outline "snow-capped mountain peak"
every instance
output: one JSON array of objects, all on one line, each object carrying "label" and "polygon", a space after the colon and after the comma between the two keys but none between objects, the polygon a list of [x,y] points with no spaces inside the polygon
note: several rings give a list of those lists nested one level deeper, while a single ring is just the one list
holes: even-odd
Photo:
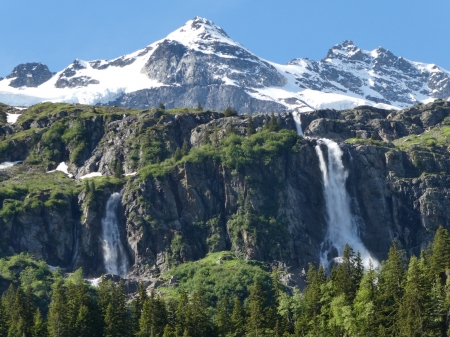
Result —
[{"label": "snow-capped mountain peak", "polygon": [[162,39],[138,51],[110,60],[83,61],[78,59],[57,73],[51,73],[46,66],[40,63],[19,64],[10,75],[0,81],[0,101],[12,105],[29,105],[44,101],[52,101],[93,104],[108,104],[144,108],[155,106],[161,101],[168,107],[195,106],[199,100],[203,107],[210,109],[223,109],[230,105],[243,113],[262,112],[301,111],[324,108],[348,109],[362,104],[395,109],[402,108],[421,102],[450,97],[450,73],[435,65],[409,61],[382,47],[369,51],[363,50],[349,40],[333,46],[322,60],[294,59],[285,66],[264,60],[230,38],[224,30],[205,18],[196,17]]}]

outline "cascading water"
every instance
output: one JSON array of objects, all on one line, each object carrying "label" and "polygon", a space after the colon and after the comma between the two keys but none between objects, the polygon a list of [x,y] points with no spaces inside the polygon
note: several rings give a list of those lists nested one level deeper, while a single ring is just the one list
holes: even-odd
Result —
[{"label": "cascading water", "polygon": [[121,199],[121,193],[113,193],[107,201],[105,217],[102,220],[102,232],[103,250],[106,273],[111,274],[118,275],[122,277],[125,277],[127,273],[128,264],[124,248],[120,239],[119,223],[117,215],[117,209]]},{"label": "cascading water", "polygon": [[[328,267],[330,263],[330,253],[335,249],[339,257],[342,256],[344,247],[347,243],[353,248],[355,252],[359,251],[365,267],[368,268],[371,261],[374,268],[379,265],[376,259],[372,258],[369,252],[360,239],[358,233],[358,226],[354,216],[351,211],[350,202],[350,198],[346,190],[345,185],[348,175],[342,161],[342,151],[337,143],[329,139],[323,138],[318,140],[319,144],[315,147],[318,157],[324,185],[324,193],[326,204],[328,226],[326,236],[322,245],[320,259],[321,263],[324,267]],[[292,113],[296,126],[298,135],[304,136],[299,112]],[[326,144],[328,152],[328,165],[326,162],[321,148],[319,143]]]},{"label": "cascading water", "polygon": [[304,135],[302,129],[301,121],[300,116],[300,112],[294,112],[292,113],[294,121],[296,125],[297,134],[303,137]]},{"label": "cascading water", "polygon": [[328,152],[328,165],[326,162],[320,144],[315,147],[318,156],[324,184],[324,193],[326,204],[328,228],[324,243],[322,245],[322,250],[320,258],[322,265],[328,266],[330,261],[329,253],[336,249],[338,256],[342,256],[343,250],[346,242],[353,248],[355,252],[359,251],[365,267],[368,268],[371,261],[375,268],[379,263],[372,257],[367,249],[362,242],[358,234],[358,226],[354,215],[352,214],[350,204],[350,198],[346,190],[345,185],[349,173],[345,169],[342,160],[343,153],[338,144],[332,140],[323,138],[318,142],[326,145]]}]

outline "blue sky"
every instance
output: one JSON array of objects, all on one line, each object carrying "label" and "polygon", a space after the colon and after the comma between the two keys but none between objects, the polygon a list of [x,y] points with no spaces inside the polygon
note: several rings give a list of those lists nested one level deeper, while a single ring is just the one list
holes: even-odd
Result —
[{"label": "blue sky", "polygon": [[0,0],[0,76],[7,76],[16,64],[27,62],[44,62],[53,71],[59,71],[77,58],[86,60],[101,59],[111,59],[134,51],[164,37],[190,19],[198,15],[210,19],[223,28],[232,38],[263,58],[280,63],[285,63],[296,57],[308,57],[315,60],[323,58],[330,47],[346,39],[353,40],[360,48],[372,50],[381,45],[396,54],[412,60],[437,64],[450,71],[450,25],[449,21],[450,1],[444,0],[313,0],[168,0],[164,1],[142,0],[80,0],[76,1],[60,0]]}]

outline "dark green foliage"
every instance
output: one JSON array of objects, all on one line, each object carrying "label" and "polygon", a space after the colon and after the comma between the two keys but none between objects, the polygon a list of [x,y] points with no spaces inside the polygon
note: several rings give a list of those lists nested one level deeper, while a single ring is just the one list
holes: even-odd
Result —
[{"label": "dark green foliage", "polygon": [[184,156],[188,155],[189,154],[189,150],[190,150],[189,146],[187,142],[187,140],[184,140],[181,150],[181,155]]},{"label": "dark green foliage", "polygon": [[173,157],[175,161],[179,161],[182,157],[183,156],[181,151],[180,148],[177,148],[174,153],[173,156]]},{"label": "dark green foliage", "polygon": [[235,296],[233,310],[230,320],[231,322],[232,331],[234,332],[234,336],[237,337],[241,337],[245,336],[245,327],[246,317],[244,309],[239,298]]},{"label": "dark green foliage", "polygon": [[278,120],[275,116],[272,112],[269,122],[265,124],[264,128],[267,130],[274,132],[278,132],[280,129],[280,125]]},{"label": "dark green foliage", "polygon": [[114,177],[120,179],[123,177],[124,173],[122,162],[120,159],[117,159],[115,163],[114,170]]},{"label": "dark green foliage", "polygon": [[198,111],[203,111],[203,108],[200,102],[201,101],[198,101],[196,109]]},{"label": "dark green foliage", "polygon": [[237,111],[229,106],[223,111],[225,117],[229,117],[236,116],[238,115]]},{"label": "dark green foliage", "polygon": [[34,317],[34,323],[32,331],[32,337],[47,337],[48,335],[47,324],[44,320],[39,309],[37,309],[35,314]]},{"label": "dark green foliage", "polygon": [[247,124],[247,127],[246,132],[247,136],[251,136],[252,134],[256,133],[256,129],[252,116],[249,116]]},{"label": "dark green foliage", "polygon": [[[364,271],[359,253],[354,253],[350,245],[345,247],[341,263],[333,268],[329,278],[323,268],[310,265],[306,277],[306,286],[301,295],[295,289],[291,295],[280,283],[282,273],[275,268],[270,274],[263,265],[256,262],[239,260],[228,252],[209,254],[206,259],[177,266],[167,273],[165,277],[176,276],[179,287],[158,288],[159,295],[152,292],[149,296],[141,283],[134,299],[128,304],[122,280],[119,284],[103,280],[96,290],[85,285],[81,268],[65,279],[57,272],[48,275],[44,266],[25,255],[0,260],[0,275],[11,284],[3,294],[0,309],[0,336],[35,337],[51,336],[78,337],[134,336],[145,337],[163,336],[170,337],[232,337],[269,336],[273,337],[312,336],[329,337],[396,336],[448,336],[449,324],[446,319],[450,306],[450,284],[446,279],[447,261],[445,257],[447,253],[448,232],[441,227],[437,232],[433,244],[418,257],[413,256],[407,264],[398,245],[394,240],[387,259],[377,271],[371,267]],[[38,283],[49,280],[51,286],[50,311],[36,309],[39,291]],[[248,211],[250,206],[244,202],[243,211]]]},{"label": "dark green foliage", "polygon": [[158,109],[163,110],[165,110],[165,105],[161,102],[159,102],[158,107]]}]

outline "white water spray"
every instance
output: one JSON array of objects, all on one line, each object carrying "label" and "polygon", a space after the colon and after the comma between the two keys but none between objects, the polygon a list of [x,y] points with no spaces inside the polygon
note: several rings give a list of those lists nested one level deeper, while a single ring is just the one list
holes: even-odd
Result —
[{"label": "white water spray", "polygon": [[103,249],[105,269],[108,274],[118,275],[122,277],[125,277],[127,273],[127,269],[128,265],[124,247],[121,242],[120,237],[119,224],[117,214],[117,208],[121,200],[121,192],[119,193],[113,193],[107,201],[106,210],[106,214],[102,221],[102,233]]},{"label": "white water spray", "polygon": [[302,128],[300,116],[300,112],[293,112],[292,114],[294,121],[296,125],[297,134],[303,137],[304,136]]},{"label": "white water spray", "polygon": [[323,138],[318,142],[325,144],[328,150],[328,165],[326,162],[320,145],[316,145],[315,149],[318,156],[324,184],[324,193],[326,204],[328,228],[324,243],[322,245],[322,250],[320,258],[323,266],[329,266],[329,254],[334,248],[337,252],[338,256],[342,256],[345,244],[347,243],[353,248],[355,252],[359,251],[365,267],[368,268],[371,260],[374,267],[378,267],[378,262],[372,257],[367,249],[362,242],[358,234],[358,226],[354,215],[352,214],[350,204],[350,198],[346,190],[345,185],[349,173],[345,169],[342,160],[343,153],[338,144],[332,140]]}]

